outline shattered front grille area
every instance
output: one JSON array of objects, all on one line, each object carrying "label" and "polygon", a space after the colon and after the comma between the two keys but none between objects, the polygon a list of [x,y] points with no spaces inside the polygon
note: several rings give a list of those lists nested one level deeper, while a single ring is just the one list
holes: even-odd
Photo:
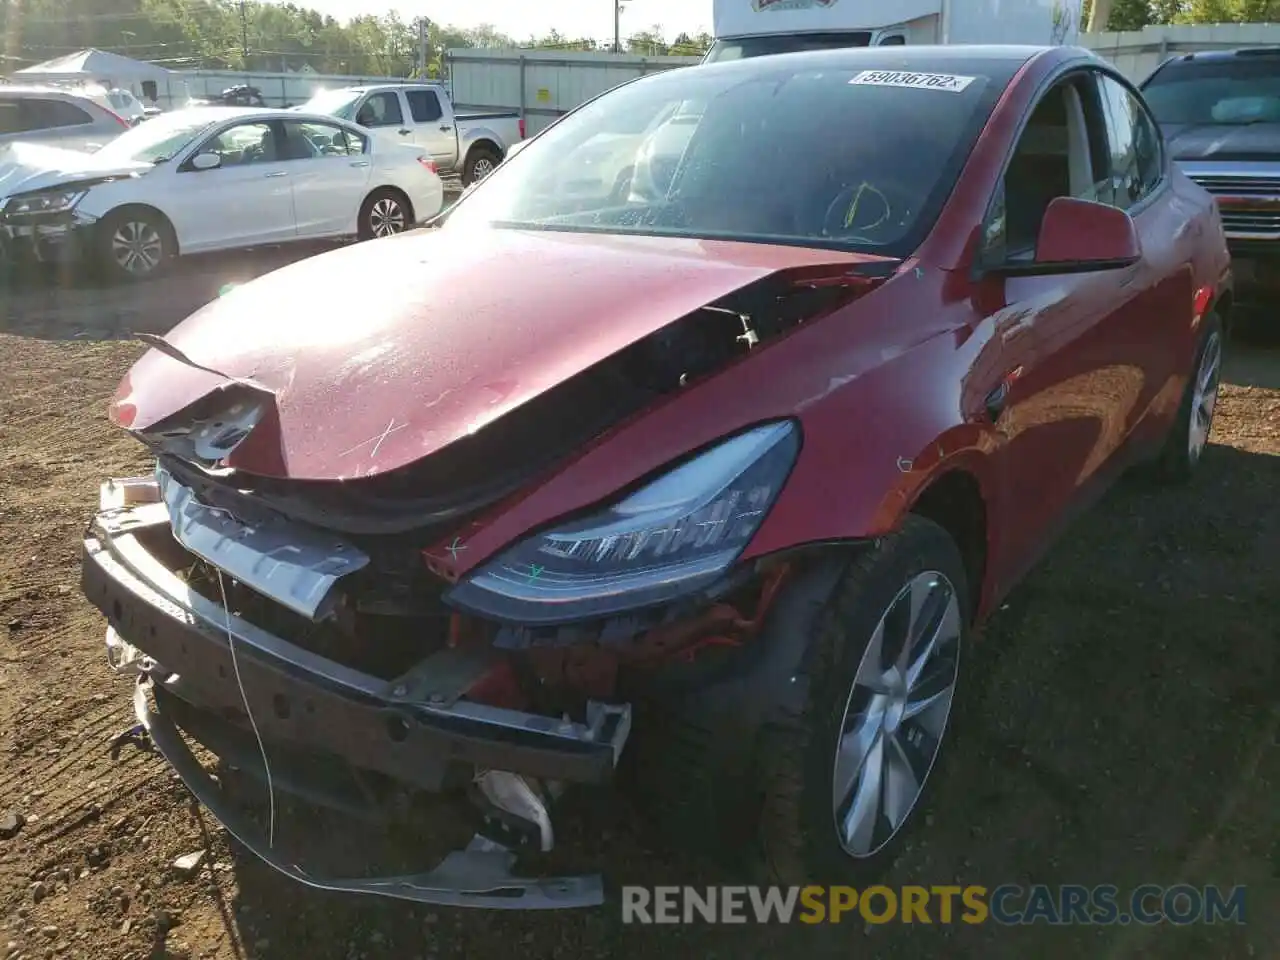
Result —
[{"label": "shattered front grille area", "polygon": [[217,568],[184,549],[167,529],[156,531],[147,547],[192,589],[221,608],[224,591],[228,612],[294,645],[348,667],[388,680],[399,677],[415,664],[448,644],[451,612],[439,601],[443,586],[423,570],[419,571],[410,566],[394,566],[389,558],[383,556],[339,585],[334,614],[316,623],[222,574],[220,584]]}]

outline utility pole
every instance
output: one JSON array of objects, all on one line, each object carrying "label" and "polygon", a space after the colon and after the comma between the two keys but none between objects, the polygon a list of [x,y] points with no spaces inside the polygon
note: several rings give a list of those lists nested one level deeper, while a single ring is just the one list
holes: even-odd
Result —
[{"label": "utility pole", "polygon": [[428,76],[429,70],[429,20],[421,16],[418,21],[419,43],[419,78],[424,79]]},{"label": "utility pole", "polygon": [[614,35],[613,52],[617,54],[621,53],[621,17],[624,0],[613,0],[614,4]]},{"label": "utility pole", "polygon": [[242,57],[244,65],[247,69],[248,48],[247,39],[247,23],[246,0],[239,0],[239,12],[242,31]]}]

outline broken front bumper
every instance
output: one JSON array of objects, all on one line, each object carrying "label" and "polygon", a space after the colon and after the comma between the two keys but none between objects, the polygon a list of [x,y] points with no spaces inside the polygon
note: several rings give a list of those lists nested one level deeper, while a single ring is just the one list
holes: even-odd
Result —
[{"label": "broken front bumper", "polygon": [[[552,782],[602,784],[610,779],[629,730],[629,708],[592,704],[583,723],[457,700],[423,697],[423,678],[431,676],[433,657],[427,658],[398,679],[387,680],[351,669],[284,640],[227,611],[188,586],[148,549],[149,538],[168,536],[169,516],[165,503],[136,503],[102,510],[85,537],[82,580],[85,595],[109,620],[110,655],[117,670],[142,674],[134,702],[140,722],[192,792],[248,848],[279,871],[314,888],[371,893],[428,903],[527,909],[597,905],[604,900],[600,876],[530,879],[512,875],[513,853],[480,838],[421,875],[350,879],[321,877],[274,852],[271,840],[223,799],[217,782],[196,760],[185,740],[193,732],[176,724],[162,704],[173,697],[219,723],[248,711],[266,747],[321,755],[338,766],[382,776],[417,791],[438,791],[453,772],[505,771]],[[339,810],[346,809],[346,798],[303,768],[300,777],[273,777],[275,789]],[[252,759],[224,757],[249,772]],[[147,685],[156,686],[155,706],[147,699]],[[195,738],[218,754],[218,744]]]}]

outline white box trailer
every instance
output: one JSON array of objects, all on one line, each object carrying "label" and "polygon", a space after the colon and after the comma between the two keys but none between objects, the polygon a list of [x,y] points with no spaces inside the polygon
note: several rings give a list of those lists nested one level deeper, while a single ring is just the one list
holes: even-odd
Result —
[{"label": "white box trailer", "polygon": [[707,62],[822,48],[913,44],[996,44],[1051,45],[1074,44],[1078,41],[1083,0],[715,0],[713,11],[715,41],[705,57]]}]

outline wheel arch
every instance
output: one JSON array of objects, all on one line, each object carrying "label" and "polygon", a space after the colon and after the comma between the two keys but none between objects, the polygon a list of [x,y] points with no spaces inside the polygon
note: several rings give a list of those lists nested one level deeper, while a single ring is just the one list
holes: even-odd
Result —
[{"label": "wheel arch", "polygon": [[130,201],[118,205],[110,209],[99,218],[99,224],[128,211],[139,211],[157,219],[159,223],[167,232],[173,248],[172,255],[176,257],[181,254],[181,242],[171,218],[157,207],[151,204],[139,201]]},{"label": "wheel arch", "polygon": [[389,192],[395,194],[406,206],[409,222],[407,228],[416,222],[416,213],[412,200],[403,188],[391,183],[383,183],[369,190],[361,204],[360,211],[362,216],[373,197],[382,192]]},{"label": "wheel arch", "polygon": [[494,154],[501,160],[505,157],[505,151],[495,139],[485,135],[481,135],[468,143],[463,163],[469,162],[474,153],[479,149],[485,150]]},{"label": "wheel arch", "polygon": [[921,486],[906,513],[924,517],[944,528],[955,542],[963,559],[968,583],[971,614],[976,617],[986,593],[989,547],[988,505],[979,477],[963,466],[952,466],[943,470]]}]

